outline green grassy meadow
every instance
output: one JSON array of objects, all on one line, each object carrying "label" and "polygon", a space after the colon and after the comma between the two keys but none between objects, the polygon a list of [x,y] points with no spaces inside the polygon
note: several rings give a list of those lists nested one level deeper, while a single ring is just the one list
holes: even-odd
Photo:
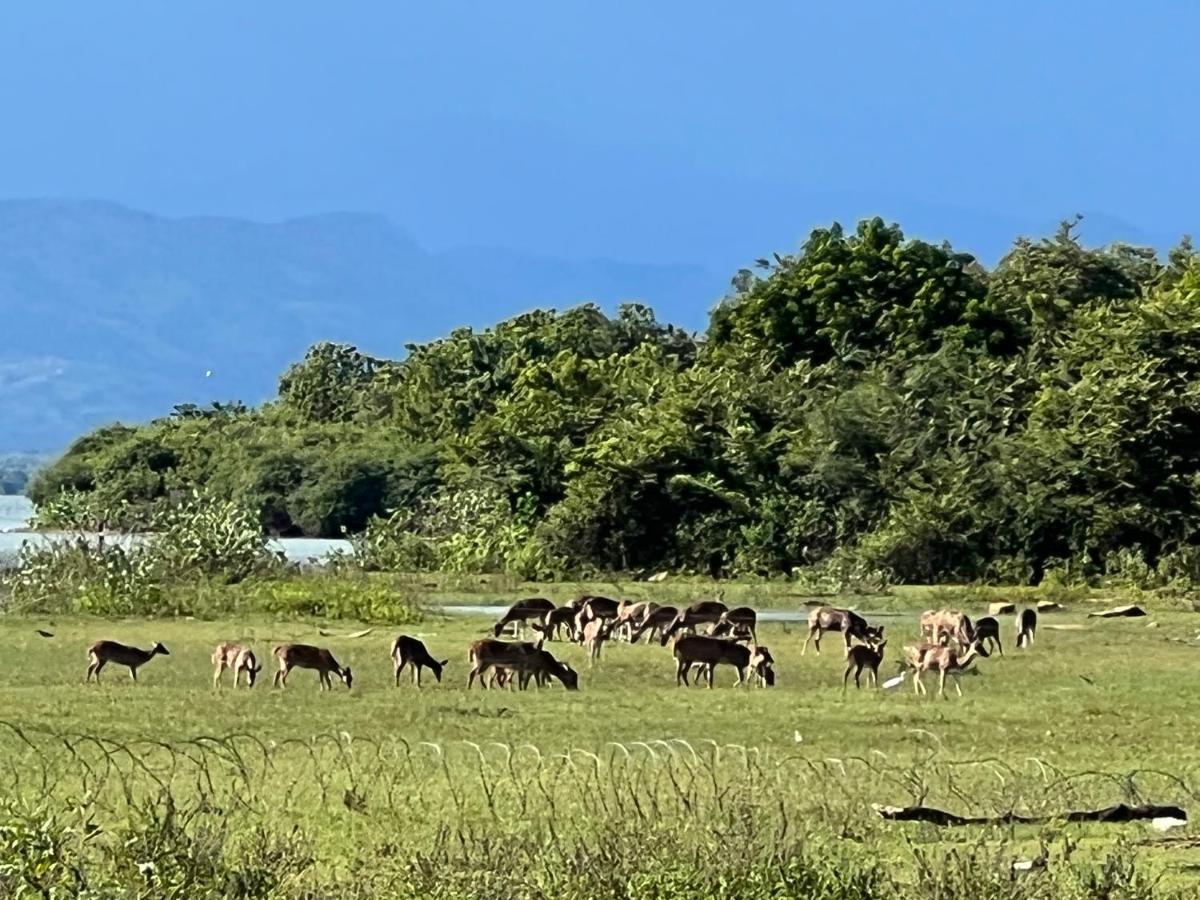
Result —
[{"label": "green grassy meadow", "polygon": [[[778,685],[771,689],[734,689],[732,670],[719,669],[716,689],[677,688],[668,648],[610,642],[594,669],[576,645],[547,645],[582,672],[580,690],[467,691],[466,648],[491,622],[483,616],[429,614],[420,624],[345,637],[370,625],[247,618],[218,621],[3,617],[0,630],[10,664],[0,672],[0,749],[7,760],[2,786],[27,809],[73,809],[107,829],[160,820],[162,804],[190,810],[188,846],[199,846],[190,828],[218,829],[221,860],[275,846],[290,829],[306,855],[280,868],[308,880],[272,882],[272,896],[324,896],[311,881],[323,879],[331,896],[479,896],[692,896],[638,878],[670,879],[681,858],[729,883],[723,867],[810,865],[804,872],[837,896],[1038,896],[1040,881],[1012,882],[1011,861],[1045,847],[1053,862],[1045,896],[1073,896],[1056,873],[1126,864],[1105,861],[1116,846],[1150,879],[1147,896],[1200,889],[1189,868],[1200,860],[1185,829],[1163,837],[1144,824],[951,828],[882,822],[870,806],[925,803],[965,814],[1034,813],[1128,802],[1192,804],[1200,779],[1194,727],[1200,703],[1190,685],[1197,666],[1199,618],[1192,612],[1159,611],[1140,619],[1088,619],[1089,604],[1043,615],[1035,647],[1015,649],[1010,616],[1004,617],[1005,655],[982,660],[962,681],[965,697],[918,698],[907,681],[894,691],[841,689],[844,668],[838,636],[802,657],[803,623],[762,623],[759,636],[777,659]],[[286,690],[272,689],[271,646],[284,640],[323,644],[355,672],[354,689],[319,692],[314,672],[295,671]],[[100,686],[83,684],[86,646],[99,637],[170,648],[142,669],[137,683],[110,665]],[[388,647],[398,631],[419,636],[437,657],[451,659],[442,683],[394,687]],[[224,639],[250,642],[265,667],[254,690],[211,689],[211,650]],[[863,610],[887,606],[888,655],[880,676],[894,675],[902,644],[916,639],[920,602],[901,612],[902,595],[884,604],[858,603]],[[880,885],[835,884],[816,871],[827,865],[848,878],[879,869]],[[640,858],[620,841],[642,847],[652,839],[663,853]],[[521,865],[495,865],[505,876],[481,876],[498,857]],[[368,868],[387,881],[387,891],[364,875]],[[754,896],[755,887],[741,882],[734,895]]]}]

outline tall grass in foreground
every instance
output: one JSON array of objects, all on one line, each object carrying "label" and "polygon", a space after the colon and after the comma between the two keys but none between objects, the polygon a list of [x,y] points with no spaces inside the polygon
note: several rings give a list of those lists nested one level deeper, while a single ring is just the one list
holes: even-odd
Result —
[{"label": "tall grass in foreground", "polygon": [[[1051,812],[1069,807],[1143,801],[1189,803],[1200,790],[1200,773],[1064,773],[1033,759],[1016,769],[994,760],[954,762],[934,748],[916,765],[894,765],[887,757],[826,759],[738,746],[664,741],[605,745],[600,752],[578,749],[551,756],[530,745],[364,741],[343,733],[275,743],[240,734],[169,743],[150,740],[122,743],[94,735],[53,733],[0,722],[0,896],[653,898],[798,896],[818,898],[1152,898],[1188,895],[1183,885],[1162,880],[1132,842],[1147,832],[1126,826],[994,827],[945,831],[926,825],[884,823],[870,804],[928,802],[967,812]],[[1045,855],[1046,867],[1014,874],[1014,860]]]}]

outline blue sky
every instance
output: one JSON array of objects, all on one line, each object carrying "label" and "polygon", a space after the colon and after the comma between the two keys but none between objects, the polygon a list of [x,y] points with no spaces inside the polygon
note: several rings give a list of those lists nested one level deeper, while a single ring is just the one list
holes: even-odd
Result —
[{"label": "blue sky", "polygon": [[0,15],[0,197],[84,196],[107,199],[169,215],[220,214],[270,220],[326,210],[385,212],[431,250],[484,243],[560,256],[691,262],[726,272],[774,249],[791,249],[814,224],[882,212],[911,231],[993,256],[1017,231],[1049,231],[1062,216],[1088,212],[1096,237],[1121,236],[1167,244],[1195,226],[1200,190],[1200,122],[1193,99],[1200,76],[1200,5],[1187,4],[857,2],[852,4],[659,2],[429,3],[369,2],[40,2],[6,5]]}]

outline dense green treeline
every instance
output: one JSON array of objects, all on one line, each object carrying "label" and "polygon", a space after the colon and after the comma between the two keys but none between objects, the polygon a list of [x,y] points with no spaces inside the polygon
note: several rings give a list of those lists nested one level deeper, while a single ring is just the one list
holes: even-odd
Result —
[{"label": "dense green treeline", "polygon": [[816,230],[794,256],[776,256],[738,273],[702,339],[657,321],[649,309],[629,304],[610,319],[592,306],[522,315],[482,332],[461,328],[442,340],[410,348],[404,361],[371,359],[346,346],[319,344],[281,378],[278,398],[259,409],[222,405],[187,407],[141,427],[110,426],[83,437],[30,487],[43,506],[65,489],[81,490],[98,519],[136,528],[166,501],[196,487],[257,509],[268,532],[330,535],[363,532],[359,550],[378,567],[504,570],[527,576],[664,568],[725,574],[773,574],[815,565],[912,581],[975,579],[1036,582],[1049,567],[1159,582],[1200,577],[1200,261],[1186,240],[1164,260],[1138,247],[1082,247],[1068,223],[1050,240],[1020,240],[992,272],[952,247],[913,241],[877,218],[846,234],[839,226]]}]

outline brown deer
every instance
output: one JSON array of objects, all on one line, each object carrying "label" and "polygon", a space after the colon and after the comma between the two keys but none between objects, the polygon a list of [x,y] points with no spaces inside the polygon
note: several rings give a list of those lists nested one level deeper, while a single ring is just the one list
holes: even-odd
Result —
[{"label": "brown deer", "polygon": [[1027,608],[1021,611],[1016,619],[1016,628],[1017,634],[1016,643],[1018,648],[1027,648],[1033,645],[1036,631],[1038,618],[1035,609]]},{"label": "brown deer", "polygon": [[94,676],[98,684],[102,670],[109,662],[128,667],[133,681],[137,680],[136,670],[157,655],[170,655],[166,647],[157,641],[148,652],[135,647],[108,640],[100,640],[89,646],[87,653],[89,664],[85,680],[85,684]]},{"label": "brown deer", "polygon": [[532,677],[537,688],[548,683],[550,677],[557,678],[569,692],[578,690],[578,673],[568,664],[557,659],[547,651],[540,649],[534,653],[524,657],[519,657],[514,667],[518,673],[518,687],[524,691]]},{"label": "brown deer", "polygon": [[694,631],[699,624],[714,624],[719,621],[722,615],[728,611],[728,607],[720,600],[707,600],[694,603],[686,609],[678,614],[668,627],[661,633],[660,642],[664,647],[676,632],[683,630]]},{"label": "brown deer", "polygon": [[469,659],[472,665],[468,683],[469,689],[478,675],[484,688],[488,686],[483,676],[490,670],[501,669],[507,671],[503,681],[511,682],[514,673],[518,680],[518,687],[525,689],[531,676],[539,686],[548,677],[558,678],[568,690],[576,690],[578,686],[578,675],[570,666],[557,660],[538,644],[483,640],[472,643],[469,652]]},{"label": "brown deer", "polygon": [[950,609],[926,610],[920,617],[920,627],[923,638],[934,643],[943,643],[953,638],[964,651],[975,640],[975,630],[969,617],[960,611]]},{"label": "brown deer", "polygon": [[843,693],[847,691],[849,677],[853,669],[857,689],[861,688],[860,677],[863,670],[867,668],[871,685],[878,688],[878,673],[879,667],[882,662],[887,641],[883,640],[872,644],[858,644],[851,647],[846,654],[848,663],[843,680]]},{"label": "brown deer", "polygon": [[589,667],[593,666],[600,657],[602,648],[616,626],[616,620],[592,619],[583,626],[582,642],[584,647],[587,651],[589,660]]},{"label": "brown deer", "polygon": [[928,649],[923,655],[914,677],[914,689],[919,694],[928,694],[922,679],[925,672],[933,670],[939,672],[939,687],[938,696],[943,697],[946,675],[951,674],[954,678],[955,687],[958,695],[962,697],[961,684],[961,673],[978,657],[988,657],[989,653],[980,642],[975,641],[964,652],[949,646],[936,646]]},{"label": "brown deer", "polygon": [[809,641],[813,639],[816,652],[820,654],[820,641],[824,632],[837,632],[843,635],[846,653],[850,650],[852,638],[864,643],[873,643],[883,639],[884,626],[872,626],[861,616],[851,610],[824,606],[815,609],[809,614],[808,621],[809,632],[802,647],[801,655],[805,654]]},{"label": "brown deer", "polygon": [[976,640],[986,645],[990,651],[998,651],[1000,656],[1004,656],[1000,635],[1000,625],[998,620],[991,616],[985,616],[980,618],[974,623],[975,635]]},{"label": "brown deer", "polygon": [[661,636],[662,632],[674,622],[679,613],[678,608],[671,606],[656,606],[651,604],[654,608],[648,610],[642,619],[633,630],[630,639],[630,643],[637,643],[643,633],[649,631],[652,639],[657,639]]},{"label": "brown deer", "polygon": [[680,635],[674,640],[673,654],[677,662],[677,686],[688,686],[688,673],[692,665],[699,665],[707,676],[707,686],[711,689],[713,685],[715,667],[719,664],[733,665],[739,675],[735,686],[748,684],[746,675],[755,654],[751,648],[731,640],[701,635]]},{"label": "brown deer", "polygon": [[233,686],[236,691],[242,672],[246,674],[247,689],[253,687],[257,676],[262,671],[262,666],[258,664],[254,653],[250,648],[238,643],[228,642],[217,645],[211,657],[215,668],[213,680],[214,689],[219,689],[221,676],[227,668],[233,670]]},{"label": "brown deer", "polygon": [[545,613],[541,621],[532,623],[532,629],[542,635],[543,639],[552,640],[557,640],[561,629],[566,629],[569,640],[574,640],[575,620],[578,610],[570,605],[556,608]]},{"label": "brown deer", "polygon": [[349,690],[352,686],[353,676],[350,667],[341,667],[328,649],[302,644],[289,643],[276,646],[273,651],[279,667],[275,674],[273,683],[275,687],[286,687],[286,680],[291,671],[296,668],[317,670],[319,677],[319,686],[321,690],[332,690],[331,673],[337,675]]},{"label": "brown deer", "polygon": [[586,595],[581,598],[575,621],[575,638],[582,643],[584,626],[589,622],[596,619],[609,620],[616,620],[620,612],[623,601],[619,602],[610,598],[599,596]]},{"label": "brown deer", "polygon": [[390,653],[394,665],[395,685],[399,686],[401,673],[406,666],[412,666],[414,684],[419,688],[421,683],[421,670],[428,667],[440,684],[444,667],[449,663],[449,659],[439,661],[433,658],[422,641],[416,638],[401,634],[393,642]]},{"label": "brown deer", "polygon": [[632,642],[634,630],[639,627],[642,621],[655,610],[658,609],[658,605],[651,602],[629,602],[622,604],[616,622],[618,634],[623,634],[627,642]]},{"label": "brown deer", "polygon": [[752,648],[752,654],[749,668],[754,672],[756,681],[759,687],[771,687],[775,685],[774,659],[768,648],[764,645],[757,645]]},{"label": "brown deer", "polygon": [[710,629],[710,636],[720,636],[731,635],[736,638],[740,635],[747,635],[752,643],[757,643],[756,627],[757,621],[757,614],[755,610],[749,607],[739,607],[727,610]]},{"label": "brown deer", "polygon": [[515,634],[518,634],[526,622],[543,619],[545,615],[555,608],[555,604],[550,600],[543,598],[527,598],[514,603],[507,611],[495,624],[492,629],[494,636],[498,638],[509,624],[513,625]]},{"label": "brown deer", "polygon": [[532,654],[541,650],[542,640],[536,643],[526,642],[510,642],[491,639],[481,639],[470,643],[468,651],[468,663],[471,667],[468,678],[468,690],[472,687],[476,678],[480,679],[481,686],[486,690],[489,686],[485,676],[491,675],[493,683],[496,679],[493,671],[498,668],[511,668],[510,663],[513,657],[519,654]]}]

